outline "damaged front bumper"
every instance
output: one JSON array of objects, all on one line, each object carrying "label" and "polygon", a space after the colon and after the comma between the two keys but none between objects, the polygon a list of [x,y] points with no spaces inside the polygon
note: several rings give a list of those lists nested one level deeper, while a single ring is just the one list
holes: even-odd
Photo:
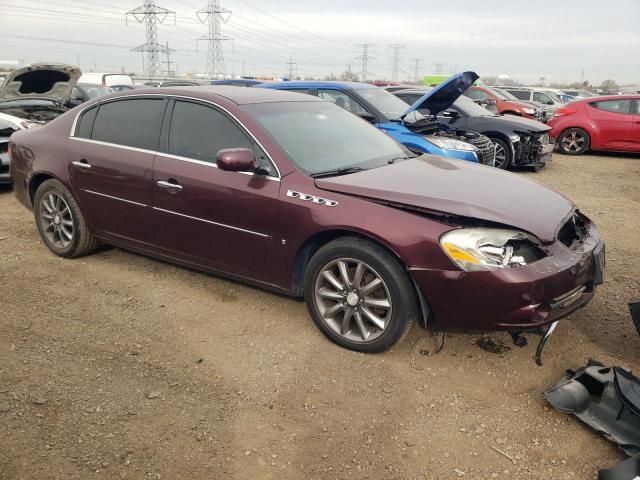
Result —
[{"label": "damaged front bumper", "polygon": [[596,286],[603,282],[604,268],[604,245],[596,226],[590,222],[584,237],[580,244],[568,246],[558,241],[546,246],[546,257],[528,265],[498,270],[472,272],[410,268],[410,272],[431,307],[430,327],[440,330],[458,329],[524,331],[548,325],[582,308],[592,299]]},{"label": "damaged front bumper", "polygon": [[551,161],[555,144],[550,139],[548,132],[544,133],[520,133],[520,140],[514,143],[514,159],[513,166],[520,167],[534,167],[538,168]]}]

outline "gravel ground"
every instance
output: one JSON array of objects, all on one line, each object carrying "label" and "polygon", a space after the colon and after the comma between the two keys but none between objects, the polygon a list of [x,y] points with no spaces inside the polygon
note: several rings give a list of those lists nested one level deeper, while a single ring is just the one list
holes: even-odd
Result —
[{"label": "gravel ground", "polygon": [[553,163],[539,173],[520,173],[564,192],[599,224],[607,242],[607,280],[589,306],[562,322],[547,347],[543,368],[533,363],[536,337],[527,348],[514,347],[506,334],[490,334],[491,339],[510,348],[496,355],[478,347],[479,334],[448,334],[443,352],[431,355],[435,342],[417,327],[391,351],[376,355],[357,354],[332,345],[315,329],[301,302],[111,248],[78,260],[56,259],[40,242],[31,214],[18,204],[9,189],[0,190],[0,287],[0,479],[223,479],[227,478],[410,479],[593,479],[598,469],[616,464],[624,454],[571,417],[548,408],[541,394],[570,368],[582,367],[589,358],[640,370],[640,341],[631,324],[626,302],[640,296],[640,158],[632,156],[599,155],[576,158],[555,155]]}]

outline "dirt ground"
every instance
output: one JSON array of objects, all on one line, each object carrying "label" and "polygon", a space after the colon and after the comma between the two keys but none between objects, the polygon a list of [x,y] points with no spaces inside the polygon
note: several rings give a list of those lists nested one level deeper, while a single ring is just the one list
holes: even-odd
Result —
[{"label": "dirt ground", "polygon": [[555,154],[553,163],[539,173],[520,173],[564,192],[598,223],[607,242],[607,280],[589,306],[562,322],[546,349],[543,368],[533,362],[536,336],[526,348],[514,347],[505,333],[489,335],[511,349],[497,355],[477,347],[478,334],[448,334],[443,352],[428,356],[435,343],[418,326],[390,352],[374,355],[356,354],[333,345],[316,330],[301,302],[108,247],[82,260],[62,260],[52,255],[40,241],[31,214],[19,205],[8,188],[0,191],[0,479],[267,479],[495,479],[596,479],[598,469],[611,466],[625,457],[616,447],[571,417],[549,409],[541,393],[571,368],[581,367],[591,358],[640,370],[640,340],[631,323],[626,302],[640,295],[640,157],[602,155],[573,158]]}]

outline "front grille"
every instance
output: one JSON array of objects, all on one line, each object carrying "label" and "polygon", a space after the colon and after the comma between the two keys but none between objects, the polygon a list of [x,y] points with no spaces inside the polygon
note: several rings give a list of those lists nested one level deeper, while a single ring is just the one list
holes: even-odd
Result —
[{"label": "front grille", "polygon": [[488,138],[484,136],[479,135],[465,139],[477,148],[478,148],[480,157],[479,159],[481,164],[487,165],[494,166],[495,151],[493,143]]},{"label": "front grille", "polygon": [[558,240],[567,247],[572,249],[582,243],[587,234],[587,224],[585,218],[577,212],[575,212],[560,229],[558,233]]}]

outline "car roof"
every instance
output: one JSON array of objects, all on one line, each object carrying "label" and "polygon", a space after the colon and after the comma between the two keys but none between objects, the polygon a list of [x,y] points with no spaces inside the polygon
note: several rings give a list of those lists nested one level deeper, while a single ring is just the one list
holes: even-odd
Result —
[{"label": "car roof", "polygon": [[214,100],[218,97],[222,97],[238,105],[262,103],[287,102],[294,102],[325,101],[319,98],[303,94],[278,90],[274,90],[251,88],[241,88],[234,86],[213,85],[213,86],[206,85],[204,86],[192,86],[164,87],[160,90],[154,87],[146,88],[139,88],[118,93],[107,98],[123,98],[129,96],[138,96],[147,94],[160,95],[173,95],[189,97],[207,100]]},{"label": "car roof", "polygon": [[580,102],[581,103],[598,101],[613,100],[632,100],[636,99],[636,100],[640,99],[640,94],[626,94],[620,95],[612,94],[614,95],[599,95],[591,97],[581,98],[577,98],[571,101],[571,103],[576,103]]},{"label": "car roof", "polygon": [[280,87],[301,88],[335,88],[337,87],[346,90],[368,88],[381,88],[374,85],[358,82],[336,81],[288,81],[282,82],[264,83],[258,86],[258,88],[276,88]]}]

